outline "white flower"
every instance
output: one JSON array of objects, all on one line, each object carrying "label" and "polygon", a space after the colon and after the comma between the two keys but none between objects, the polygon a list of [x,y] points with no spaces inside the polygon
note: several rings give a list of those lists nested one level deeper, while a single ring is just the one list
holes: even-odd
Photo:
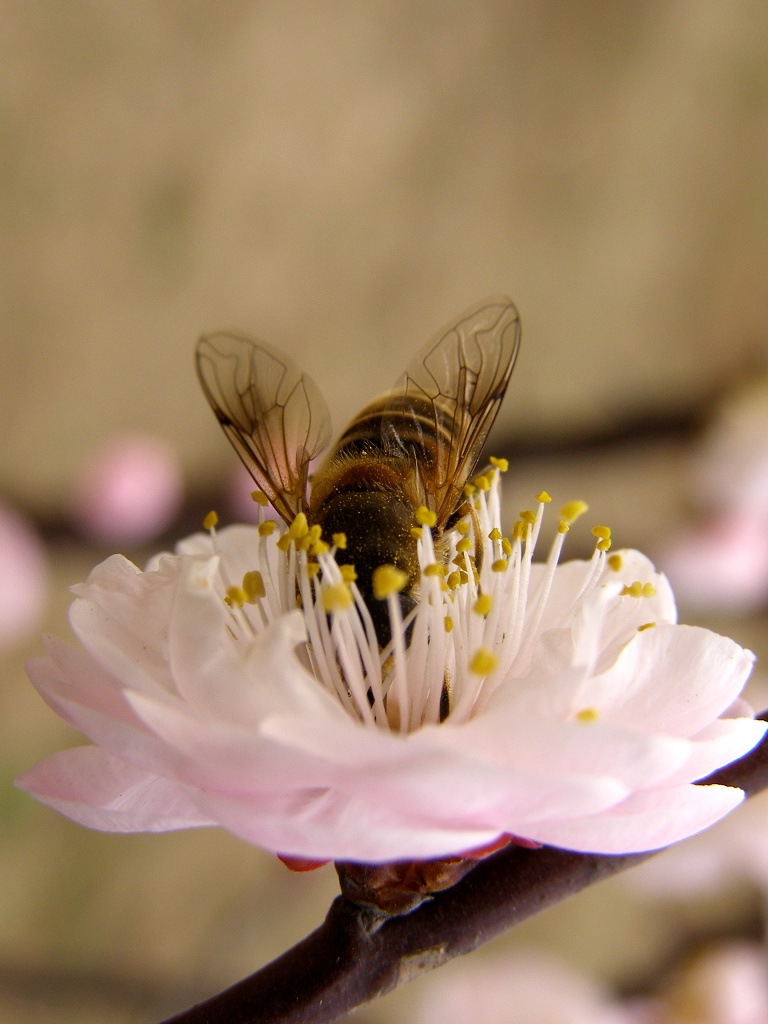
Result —
[{"label": "white flower", "polygon": [[738,789],[691,784],[754,747],[767,726],[750,718],[726,717],[750,673],[753,657],[735,643],[704,629],[677,625],[671,589],[643,555],[629,550],[607,557],[609,530],[596,527],[597,546],[591,562],[556,563],[568,524],[564,520],[547,562],[535,565],[531,559],[548,495],[516,525],[511,541],[501,538],[498,472],[475,491],[475,512],[447,537],[447,576],[437,559],[428,525],[420,527],[421,600],[403,623],[395,573],[377,582],[390,607],[393,641],[382,653],[352,575],[300,516],[287,531],[269,522],[192,536],[142,571],[120,555],[102,562],[76,592],[69,619],[82,647],[48,639],[48,657],[30,663],[29,675],[45,700],[95,744],[52,755],[20,778],[19,785],[83,825],[113,831],[163,830],[217,824],[251,842],[291,857],[373,862],[448,856],[490,844],[505,835],[586,851],[617,853],[659,848],[707,827],[738,804],[744,795]]}]

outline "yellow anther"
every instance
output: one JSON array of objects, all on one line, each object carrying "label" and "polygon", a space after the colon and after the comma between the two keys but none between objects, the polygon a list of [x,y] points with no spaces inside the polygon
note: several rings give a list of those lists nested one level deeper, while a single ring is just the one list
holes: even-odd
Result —
[{"label": "yellow anther", "polygon": [[421,539],[423,532],[421,527],[411,527],[410,532],[412,537],[417,540]]},{"label": "yellow anther", "polygon": [[646,582],[642,588],[642,596],[648,598],[655,596],[656,592],[657,592],[655,587],[651,582]]},{"label": "yellow anther", "polygon": [[508,567],[508,560],[505,558],[499,558],[493,562],[491,567],[493,572],[499,573],[505,571]]},{"label": "yellow anther", "polygon": [[614,554],[607,559],[607,563],[610,568],[614,571],[618,572],[622,568],[623,564],[622,556],[618,554]]},{"label": "yellow anther", "polygon": [[271,520],[267,520],[258,525],[258,532],[260,536],[268,536],[272,534],[276,528],[276,523]]},{"label": "yellow anther", "polygon": [[330,545],[325,541],[321,539],[318,539],[311,544],[309,548],[311,554],[315,556],[326,554],[330,551]]},{"label": "yellow anther", "polygon": [[259,489],[257,489],[251,492],[251,499],[257,504],[263,507],[267,506],[269,503],[269,499],[265,492]]},{"label": "yellow anther", "polygon": [[461,577],[459,571],[452,571],[446,578],[446,582],[448,586],[451,590],[455,590],[459,586],[461,582]]},{"label": "yellow anther", "polygon": [[517,541],[521,541],[525,539],[526,533],[526,526],[521,520],[517,520],[513,525],[512,534],[513,539]]},{"label": "yellow anther", "polygon": [[548,503],[552,501],[552,498],[546,490],[544,490],[539,493],[535,495],[536,500],[541,503]]},{"label": "yellow anther", "polygon": [[501,531],[497,528],[493,528],[488,535],[489,539],[494,542],[501,541],[502,537]]},{"label": "yellow anther", "polygon": [[473,547],[473,543],[469,537],[464,537],[458,541],[456,545],[456,549],[458,553],[462,553],[466,552],[471,551]]},{"label": "yellow anther", "polygon": [[507,458],[500,458],[492,456],[489,458],[489,462],[502,473],[507,472],[509,465]]},{"label": "yellow anther", "polygon": [[332,543],[334,547],[340,550],[345,550],[347,546],[347,541],[346,534],[342,532],[337,532],[332,535]]},{"label": "yellow anther", "polygon": [[385,564],[375,569],[372,575],[372,584],[374,596],[378,599],[384,599],[403,590],[408,581],[408,575],[403,571],[392,564]]},{"label": "yellow anther", "polygon": [[469,669],[473,674],[484,676],[492,672],[498,666],[498,659],[494,653],[484,647],[480,647],[475,653],[470,662]]},{"label": "yellow anther", "polygon": [[353,597],[347,585],[343,583],[339,583],[328,586],[323,592],[323,607],[327,613],[346,611],[353,603]]},{"label": "yellow anther", "polygon": [[227,605],[233,608],[241,608],[248,598],[242,587],[236,586],[230,586],[227,590],[224,600]]},{"label": "yellow anther", "polygon": [[478,614],[484,617],[486,617],[490,612],[492,604],[491,596],[487,594],[480,594],[475,605],[473,610]]},{"label": "yellow anther", "polygon": [[640,581],[635,581],[628,585],[625,584],[619,596],[629,596],[637,598],[642,597],[643,585]]},{"label": "yellow anther", "polygon": [[524,510],[520,512],[520,519],[524,524],[529,525],[534,525],[536,521],[536,514],[531,510]]},{"label": "yellow anther", "polygon": [[607,552],[612,545],[612,541],[609,539],[605,539],[603,540],[599,540],[596,545],[596,549],[603,552]]},{"label": "yellow anther", "polygon": [[457,525],[457,530],[460,535],[465,536],[469,534],[470,528],[470,523],[466,520],[461,520]]},{"label": "yellow anther", "polygon": [[487,475],[481,474],[474,479],[473,483],[476,489],[483,491],[488,491],[491,485],[491,481]]},{"label": "yellow anther", "polygon": [[444,626],[447,633],[451,632],[453,628],[453,621],[450,615],[446,615],[444,619]]},{"label": "yellow anther", "polygon": [[463,493],[465,497],[469,498],[477,489],[472,483],[466,483],[463,489]]},{"label": "yellow anther", "polygon": [[204,529],[209,531],[215,529],[219,520],[218,515],[213,509],[204,517],[203,524]]},{"label": "yellow anther", "polygon": [[289,549],[291,542],[291,538],[287,532],[280,537],[276,543],[277,549],[286,554]]},{"label": "yellow anther", "polygon": [[300,511],[289,526],[287,534],[291,540],[298,540],[304,537],[309,533],[309,529],[306,514]]},{"label": "yellow anther", "polygon": [[587,707],[576,713],[576,719],[583,723],[590,723],[595,721],[600,717],[597,709],[593,707]]},{"label": "yellow anther", "polygon": [[512,554],[513,548],[512,542],[506,537],[502,538],[502,550],[505,555],[508,556]]},{"label": "yellow anther", "polygon": [[570,528],[569,524],[564,520],[560,519],[557,530],[558,533],[563,534],[569,532]]},{"label": "yellow anther", "polygon": [[591,531],[592,535],[601,540],[607,540],[611,538],[611,531],[610,527],[603,525],[594,526]]},{"label": "yellow anther", "polygon": [[435,512],[422,505],[417,508],[415,512],[415,519],[416,523],[422,526],[434,527],[437,520],[437,516]]},{"label": "yellow anther", "polygon": [[354,564],[346,563],[339,566],[339,569],[344,583],[349,584],[353,582],[357,579],[357,575]]},{"label": "yellow anther", "polygon": [[588,505],[582,500],[577,499],[566,503],[560,510],[560,517],[571,525],[574,522],[588,510]]},{"label": "yellow anther", "polygon": [[443,577],[446,573],[446,568],[442,564],[436,563],[429,563],[423,570],[423,575],[430,577]]},{"label": "yellow anther", "polygon": [[245,573],[242,582],[242,589],[246,597],[247,603],[253,603],[257,600],[265,597],[266,593],[262,575],[258,570],[253,570]]},{"label": "yellow anther", "polygon": [[650,622],[642,624],[637,627],[638,632],[647,630],[656,626],[656,621],[650,621]]},{"label": "yellow anther", "polygon": [[317,576],[321,568],[317,562],[308,562],[306,567],[307,575],[311,577]]},{"label": "yellow anther", "polygon": [[[466,584],[469,578],[467,573],[464,569],[459,569],[459,575],[461,584]],[[476,577],[475,580],[476,583]]]}]

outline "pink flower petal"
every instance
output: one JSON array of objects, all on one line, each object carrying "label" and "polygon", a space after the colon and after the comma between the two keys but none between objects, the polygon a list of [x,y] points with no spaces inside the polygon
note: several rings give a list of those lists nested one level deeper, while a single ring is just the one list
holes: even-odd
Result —
[{"label": "pink flower petal", "polygon": [[[741,691],[753,666],[753,656],[728,639],[697,627],[660,625],[637,634],[631,643],[627,644],[613,667],[590,681],[582,690],[585,704],[596,708],[613,722],[638,730],[661,730],[670,735],[691,736],[728,708]],[[661,665],[669,685],[659,686]]]},{"label": "pink flower petal", "polygon": [[536,823],[528,830],[527,836],[545,843],[581,852],[595,852],[619,854],[662,848],[709,827],[739,805],[745,797],[741,790],[720,786],[683,786],[636,793],[614,807],[593,817],[552,822]]},{"label": "pink flower petal", "polygon": [[98,747],[89,746],[67,750],[51,756],[18,778],[15,783],[44,803],[86,827],[115,832],[158,832],[193,827],[209,826],[216,823],[202,815],[182,787],[177,784],[142,771],[111,756]]}]

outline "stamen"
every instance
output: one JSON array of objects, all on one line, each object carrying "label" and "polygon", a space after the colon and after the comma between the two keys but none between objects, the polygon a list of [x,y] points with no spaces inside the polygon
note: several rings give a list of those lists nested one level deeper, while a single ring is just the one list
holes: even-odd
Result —
[{"label": "stamen", "polygon": [[577,500],[568,501],[560,510],[560,517],[566,522],[571,525],[581,516],[588,511],[588,505],[582,500]]},{"label": "stamen", "polygon": [[599,711],[593,707],[587,707],[576,713],[576,719],[583,723],[592,723],[600,718]]},{"label": "stamen", "polygon": [[387,598],[403,590],[408,580],[407,574],[395,566],[387,564],[375,569],[372,575],[372,586],[374,597],[380,600]]},{"label": "stamen", "polygon": [[327,613],[346,611],[353,603],[353,598],[348,586],[344,583],[339,583],[328,586],[323,589],[323,607]]},{"label": "stamen", "polygon": [[[544,565],[533,570],[532,563],[545,508],[553,500],[545,490],[536,495],[537,507],[523,510],[509,537],[501,534],[500,474],[507,469],[506,460],[491,458],[490,468],[467,485],[467,515],[443,536],[436,555],[432,531],[438,517],[424,505],[415,511],[412,533],[416,541],[419,571],[418,585],[397,565],[381,565],[372,574],[373,597],[387,602],[391,639],[382,651],[369,610],[357,586],[354,564],[337,564],[338,552],[347,548],[347,537],[340,532],[325,541],[319,526],[300,513],[287,528],[266,519],[259,521],[254,568],[244,574],[240,584],[229,585],[215,529],[219,518],[212,512],[204,520],[220,562],[220,589],[231,612],[230,630],[234,638],[261,630],[298,603],[306,624],[308,658],[319,684],[335,695],[347,712],[363,725],[406,733],[428,724],[437,726],[447,718],[459,724],[477,714],[508,674],[524,669],[540,630],[567,530],[586,509],[585,502],[567,502]],[[612,531],[604,525],[592,528],[597,543],[576,602],[598,581],[606,563],[616,572],[621,568],[621,556],[605,557]],[[635,581],[621,592],[638,598],[655,594],[652,582]],[[596,709],[576,706],[572,710],[578,721],[588,722],[597,717]],[[417,602],[405,616],[400,595],[405,589]],[[267,506],[266,494],[258,490],[252,495],[260,510]],[[655,625],[649,621],[636,628],[641,632]]]},{"label": "stamen", "polygon": [[257,570],[245,572],[242,583],[242,589],[245,596],[245,600],[249,603],[254,603],[258,600],[262,599],[266,596],[266,592],[263,578],[261,572]]},{"label": "stamen", "polygon": [[417,524],[421,526],[425,525],[431,528],[435,526],[437,521],[437,515],[435,511],[433,511],[422,505],[416,509],[414,518]]},{"label": "stamen", "polygon": [[498,664],[498,659],[495,654],[484,647],[480,647],[475,653],[469,665],[469,670],[474,674],[484,676],[489,674],[494,671]]}]

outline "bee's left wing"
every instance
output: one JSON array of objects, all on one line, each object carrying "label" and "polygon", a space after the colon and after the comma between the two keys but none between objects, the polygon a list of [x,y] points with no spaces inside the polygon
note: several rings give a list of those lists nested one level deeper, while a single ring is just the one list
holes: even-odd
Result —
[{"label": "bee's left wing", "polygon": [[217,332],[200,337],[196,352],[196,366],[202,388],[224,431],[246,467],[283,519],[290,523],[297,513],[306,509],[306,493],[309,462],[326,447],[330,439],[330,413],[317,385],[287,356],[266,343],[233,333]]},{"label": "bee's left wing", "polygon": [[395,387],[397,416],[389,416],[382,425],[382,439],[388,452],[409,457],[417,477],[417,488],[429,508],[437,513],[437,527],[443,527],[455,509],[462,490],[475,465],[505,393],[519,348],[520,322],[518,311],[509,298],[502,296],[490,299],[466,311],[436,336],[411,362]]}]

